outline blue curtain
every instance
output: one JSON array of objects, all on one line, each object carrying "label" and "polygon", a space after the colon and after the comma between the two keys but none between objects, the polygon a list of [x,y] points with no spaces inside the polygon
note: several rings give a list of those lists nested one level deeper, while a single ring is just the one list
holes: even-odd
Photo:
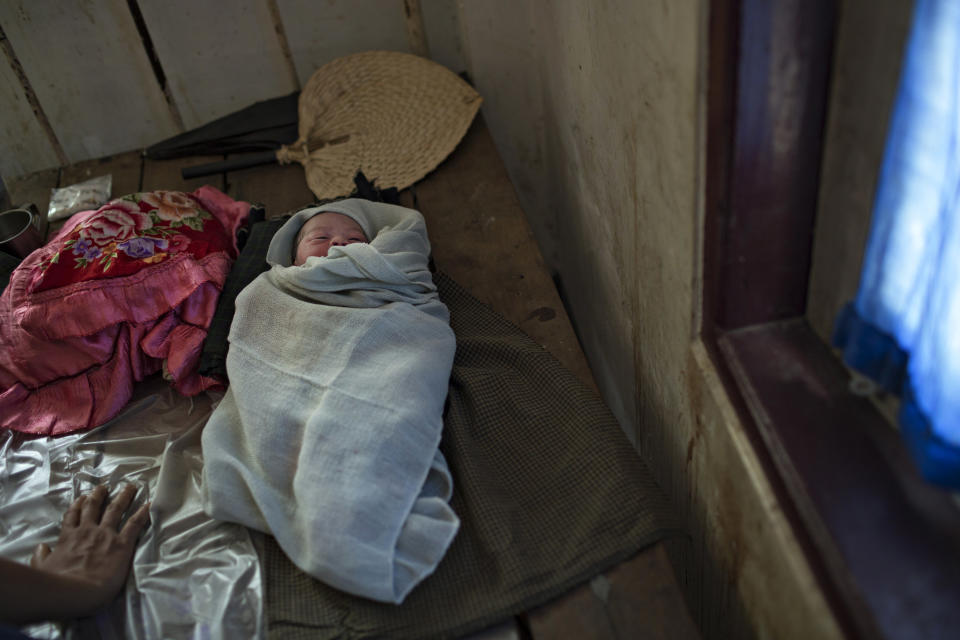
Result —
[{"label": "blue curtain", "polygon": [[857,298],[839,317],[834,341],[850,365],[876,380],[883,388],[902,395],[900,422],[905,439],[924,476],[934,483],[960,489],[960,0],[917,0],[874,206],[872,224]]}]

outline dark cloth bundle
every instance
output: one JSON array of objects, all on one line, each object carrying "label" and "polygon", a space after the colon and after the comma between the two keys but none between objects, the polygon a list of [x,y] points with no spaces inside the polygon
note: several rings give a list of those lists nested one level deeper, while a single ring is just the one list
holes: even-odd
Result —
[{"label": "dark cloth bundle", "polygon": [[273,236],[288,218],[263,219],[263,209],[251,210],[251,223],[239,256],[235,262],[225,282],[212,320],[208,330],[197,369],[201,375],[227,380],[226,359],[228,348],[228,337],[231,323],[236,310],[235,301],[240,292],[260,274],[269,268],[266,259],[267,250]]},{"label": "dark cloth bundle", "polygon": [[439,568],[407,597],[400,607],[350,596],[320,583],[296,568],[271,537],[265,540],[261,555],[265,584],[268,635],[273,638],[394,638],[451,637],[477,630],[555,597],[664,537],[678,533],[673,514],[662,493],[602,401],[539,345],[489,308],[485,307],[443,274],[433,276],[449,309],[457,343],[441,445],[454,477],[453,508],[463,524]]}]

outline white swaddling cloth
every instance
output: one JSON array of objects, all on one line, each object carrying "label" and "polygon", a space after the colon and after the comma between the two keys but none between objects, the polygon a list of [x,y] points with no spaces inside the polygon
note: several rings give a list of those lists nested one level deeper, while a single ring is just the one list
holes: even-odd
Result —
[{"label": "white swaddling cloth", "polygon": [[[350,199],[301,211],[276,232],[267,255],[271,270],[262,274],[238,295],[227,360],[230,387],[203,432],[205,510],[212,516],[271,533],[296,565],[321,581],[351,594],[399,604],[416,584],[434,571],[457,531],[460,522],[448,504],[453,482],[438,446],[443,425],[442,416],[455,347],[446,307],[440,302],[428,268],[429,245],[424,220],[418,212],[397,206]],[[372,242],[331,248],[326,258],[311,257],[301,266],[290,266],[294,242],[301,225],[318,212],[337,212],[355,219]]]}]

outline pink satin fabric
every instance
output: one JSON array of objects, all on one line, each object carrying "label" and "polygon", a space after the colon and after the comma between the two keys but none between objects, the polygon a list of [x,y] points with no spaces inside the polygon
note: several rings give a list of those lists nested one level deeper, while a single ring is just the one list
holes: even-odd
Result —
[{"label": "pink satin fabric", "polygon": [[201,349],[222,287],[236,253],[236,231],[249,214],[250,203],[235,201],[208,185],[193,193],[233,238],[233,256],[221,251],[197,259],[185,253],[128,276],[82,282],[32,294],[28,292],[42,262],[58,250],[58,240],[93,211],[76,215],[68,226],[44,247],[29,255],[11,276],[10,283],[0,299],[0,427],[38,435],[59,435],[100,425],[116,415],[130,399],[134,383],[162,368],[176,390],[190,396],[220,384],[217,380],[196,374]]}]

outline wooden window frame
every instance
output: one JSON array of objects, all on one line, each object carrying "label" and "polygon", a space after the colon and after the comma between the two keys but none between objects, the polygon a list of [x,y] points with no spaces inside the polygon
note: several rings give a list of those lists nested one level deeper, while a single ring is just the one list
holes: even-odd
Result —
[{"label": "wooden window frame", "polygon": [[702,335],[732,401],[748,431],[821,586],[844,631],[851,637],[908,638],[952,637],[960,627],[960,515],[950,494],[922,481],[898,435],[869,400],[850,393],[848,371],[805,321],[805,312],[838,8],[837,0],[713,0],[710,6]]}]

